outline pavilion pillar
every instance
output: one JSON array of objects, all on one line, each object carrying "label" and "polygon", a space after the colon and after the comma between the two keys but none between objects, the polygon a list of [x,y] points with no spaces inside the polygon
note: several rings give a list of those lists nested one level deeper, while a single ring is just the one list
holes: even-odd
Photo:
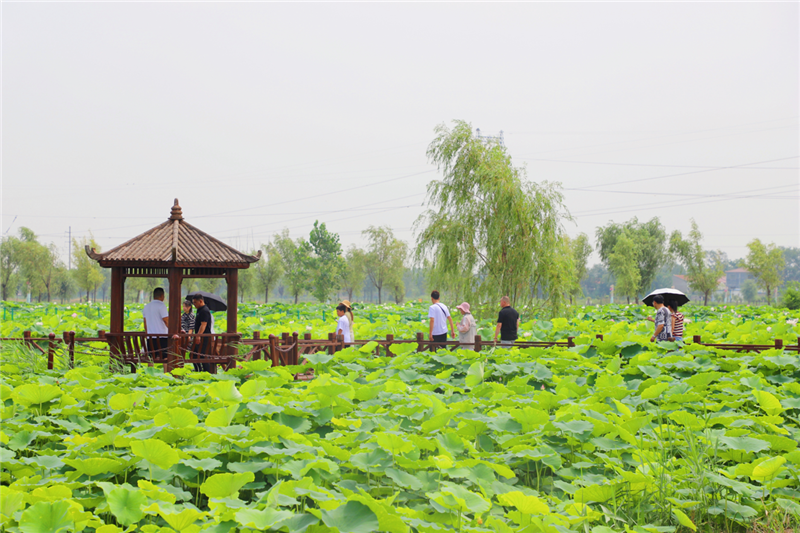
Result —
[{"label": "pavilion pillar", "polygon": [[122,267],[112,267],[110,284],[111,288],[110,301],[110,327],[109,329],[111,333],[122,333],[124,330],[124,284],[125,280],[122,274]]},{"label": "pavilion pillar", "polygon": [[234,268],[227,268],[227,333],[236,333],[238,328],[237,319],[238,287],[238,269]]},{"label": "pavilion pillar", "polygon": [[181,329],[182,299],[181,294],[181,284],[182,278],[181,273],[181,269],[176,267],[169,267],[168,279],[169,285],[169,307],[168,332],[170,336],[180,333]]}]

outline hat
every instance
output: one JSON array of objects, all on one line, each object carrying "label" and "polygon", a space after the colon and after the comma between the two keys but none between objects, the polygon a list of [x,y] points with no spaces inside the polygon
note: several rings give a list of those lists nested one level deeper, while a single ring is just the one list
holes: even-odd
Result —
[{"label": "hat", "polygon": [[457,306],[456,305],[456,309],[463,311],[466,313],[470,312],[470,304],[466,302],[463,302],[463,303]]},{"label": "hat", "polygon": [[352,308],[352,305],[350,301],[348,300],[343,300],[339,303],[344,305],[348,308]]}]

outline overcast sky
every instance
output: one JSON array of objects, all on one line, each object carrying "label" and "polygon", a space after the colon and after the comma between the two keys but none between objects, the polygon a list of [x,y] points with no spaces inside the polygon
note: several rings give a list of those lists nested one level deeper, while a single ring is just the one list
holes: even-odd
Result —
[{"label": "overcast sky", "polygon": [[437,124],[461,118],[488,135],[502,132],[515,165],[526,167],[529,180],[560,182],[574,222],[565,223],[569,234],[589,233],[610,221],[659,217],[668,230],[688,231],[692,216],[705,234],[705,245],[741,258],[753,237],[784,246],[800,246],[798,99],[798,3],[408,4],[2,3],[2,232],[15,233],[24,225],[66,250],[68,227],[77,238],[92,234],[106,250],[164,221],[176,196],[188,222],[246,251],[287,226],[294,237],[306,236],[316,218],[341,235],[343,245],[364,244],[360,232],[370,225],[390,225],[400,239],[413,243],[412,223],[422,211],[427,183],[439,176],[424,154]]}]

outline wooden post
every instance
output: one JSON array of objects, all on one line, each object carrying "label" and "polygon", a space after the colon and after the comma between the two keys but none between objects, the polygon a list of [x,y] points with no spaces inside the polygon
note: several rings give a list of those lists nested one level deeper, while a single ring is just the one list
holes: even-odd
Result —
[{"label": "wooden post", "polygon": [[98,338],[105,340],[105,330],[98,330]]},{"label": "wooden post", "polygon": [[68,365],[70,369],[74,368],[74,363],[75,333],[73,330],[68,332],[64,332],[64,341],[67,346],[68,350]]},{"label": "wooden post", "polygon": [[48,349],[48,361],[47,366],[48,370],[53,370],[54,364],[55,340],[55,334],[51,332],[48,336],[49,340]]},{"label": "wooden post", "polygon": [[278,366],[277,347],[277,338],[274,334],[270,334],[269,339],[270,358],[272,361],[272,366]]},{"label": "wooden post", "polygon": [[693,343],[697,344],[701,344],[702,343],[700,335],[694,335],[693,338]]},{"label": "wooden post", "polygon": [[304,340],[311,340],[312,338],[311,333],[305,333],[303,337]]},{"label": "wooden post", "polygon": [[[328,346],[327,351],[328,355],[333,355],[335,352],[335,346],[332,344]],[[334,333],[329,333],[328,336],[328,342],[330,343],[334,343],[336,339]]]},{"label": "wooden post", "polygon": [[574,347],[575,345],[574,341],[574,337],[570,336],[568,338],[568,347]]},{"label": "wooden post", "polygon": [[182,300],[181,291],[181,269],[176,267],[169,267],[168,272],[169,296],[168,335],[174,335],[179,334],[181,330]]},{"label": "wooden post", "polygon": [[237,356],[239,348],[241,341],[241,336],[237,331],[237,335],[231,337],[231,342],[228,348],[229,353],[229,357],[228,363],[226,367],[226,371],[231,370],[236,368],[236,361],[235,356]]},{"label": "wooden post", "polygon": [[783,340],[779,338],[777,339],[775,339],[775,348],[778,349],[782,349],[783,347]]},{"label": "wooden post", "polygon": [[339,335],[336,335],[336,342],[335,353],[344,349],[344,338],[343,334]]},{"label": "wooden post", "polygon": [[424,351],[424,333],[419,332],[416,334],[416,338],[418,346],[417,351],[420,352]]},{"label": "wooden post", "polygon": [[475,338],[474,351],[479,352],[481,351],[482,347],[482,337],[479,335],[475,335]]},{"label": "wooden post", "polygon": [[293,332],[291,341],[294,347],[291,353],[291,358],[290,363],[293,365],[299,365],[299,336],[298,332]]},{"label": "wooden post", "polygon": [[[111,288],[110,299],[110,332],[115,333],[122,333],[124,329],[124,278],[122,274],[122,267],[112,267],[111,271],[110,290]],[[112,344],[111,351],[112,356],[118,355],[118,350]]]},{"label": "wooden post", "polygon": [[394,340],[394,335],[392,334],[387,334],[386,337],[387,344],[386,345],[386,356],[388,357],[392,357],[392,352],[391,354],[390,348]]},{"label": "wooden post", "polygon": [[168,351],[164,368],[164,373],[171,373],[173,369],[179,366],[178,359],[178,355],[180,339],[180,335],[176,334],[169,337]]},{"label": "wooden post", "polygon": [[598,334],[597,333],[596,338],[599,340],[603,341],[604,339],[604,338],[603,334]]},{"label": "wooden post", "polygon": [[32,341],[30,340],[31,336],[31,331],[23,331],[23,336],[24,346],[27,348],[31,346],[32,345]]},{"label": "wooden post", "polygon": [[237,318],[238,290],[238,269],[230,268],[227,271],[227,297],[228,301],[227,318],[227,332],[232,333],[236,333],[238,329]]}]

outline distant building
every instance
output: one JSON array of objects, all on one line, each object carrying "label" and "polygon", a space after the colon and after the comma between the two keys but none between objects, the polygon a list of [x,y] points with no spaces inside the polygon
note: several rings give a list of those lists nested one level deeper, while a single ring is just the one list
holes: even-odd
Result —
[{"label": "distant building", "polygon": [[673,274],[673,281],[672,288],[679,290],[686,294],[690,294],[691,290],[689,286],[685,275]]},{"label": "distant building", "polygon": [[730,292],[731,291],[739,291],[746,280],[755,278],[746,268],[737,268],[735,269],[726,271],[725,274],[726,284]]}]

